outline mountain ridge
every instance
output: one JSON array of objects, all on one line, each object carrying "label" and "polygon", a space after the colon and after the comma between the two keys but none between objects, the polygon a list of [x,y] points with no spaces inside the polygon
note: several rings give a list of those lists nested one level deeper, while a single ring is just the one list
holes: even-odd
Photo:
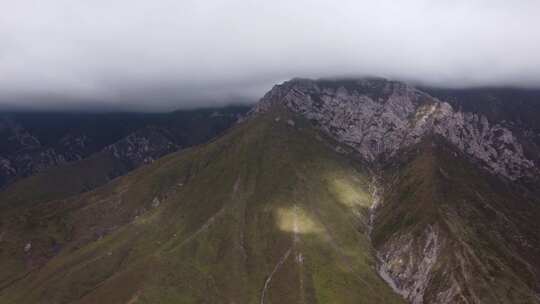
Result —
[{"label": "mountain ridge", "polygon": [[[175,152],[83,194],[64,194],[53,200],[36,199],[18,208],[9,208],[0,214],[0,268],[0,301],[7,303],[256,303],[411,303],[415,304],[486,303],[540,303],[540,196],[525,181],[538,175],[526,165],[535,161],[525,158],[521,138],[503,124],[491,122],[473,113],[465,114],[426,93],[399,82],[376,79],[320,82],[302,79],[282,84],[268,92],[250,114],[211,142]],[[503,158],[488,163],[475,152],[478,147]]]},{"label": "mountain ridge", "polygon": [[201,143],[218,134],[237,120],[249,108],[229,106],[231,107],[169,112],[164,114],[142,113],[5,113],[0,115],[0,188],[17,180],[52,168],[56,168],[77,162],[96,154],[111,154],[111,158],[119,160],[117,166],[125,169],[108,172],[112,177],[121,175],[136,167],[154,160],[177,149]]},{"label": "mountain ridge", "polygon": [[378,158],[392,157],[400,149],[418,143],[423,137],[432,133],[441,135],[472,157],[480,162],[491,172],[513,180],[538,176],[537,164],[527,158],[524,154],[522,145],[511,130],[500,124],[491,124],[485,116],[469,112],[455,111],[451,105],[413,87],[401,82],[378,79],[347,80],[343,83],[335,81],[332,86],[325,85],[329,80],[295,79],[276,86],[263,97],[260,102],[251,113],[261,113],[274,103],[283,103],[293,111],[301,113],[318,124],[322,129],[341,142],[345,142],[356,149],[367,161],[374,161]]}]

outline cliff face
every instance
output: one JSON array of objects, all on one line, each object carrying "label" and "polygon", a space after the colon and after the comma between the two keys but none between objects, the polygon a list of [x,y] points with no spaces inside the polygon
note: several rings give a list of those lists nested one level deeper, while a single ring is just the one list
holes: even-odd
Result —
[{"label": "cliff face", "polygon": [[276,86],[265,95],[253,112],[263,112],[275,103],[282,103],[295,112],[303,115],[313,121],[316,125],[339,141],[350,145],[366,160],[372,162],[387,160],[404,148],[418,143],[427,136],[435,134],[442,136],[491,172],[512,180],[516,180],[525,177],[532,177],[537,170],[534,163],[525,156],[522,145],[514,133],[503,125],[490,123],[485,116],[474,113],[457,111],[448,103],[437,99],[421,91],[402,83],[377,79],[350,81],[315,81],[298,79]]}]

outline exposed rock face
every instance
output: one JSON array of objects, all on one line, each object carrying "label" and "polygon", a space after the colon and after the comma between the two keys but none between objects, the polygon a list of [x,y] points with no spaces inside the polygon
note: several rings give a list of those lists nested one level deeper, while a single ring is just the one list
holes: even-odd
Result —
[{"label": "exposed rock face", "polygon": [[[378,252],[378,271],[381,277],[397,292],[414,304],[419,304],[424,303],[424,296],[433,275],[432,269],[437,261],[441,245],[439,239],[439,227],[428,226],[421,239],[406,234],[398,236],[395,240],[387,242],[383,248]],[[449,303],[443,301],[439,303]],[[454,294],[449,298],[453,298]]]},{"label": "exposed rock face", "polygon": [[16,170],[12,165],[10,160],[2,157],[0,157],[0,184],[2,184],[14,178],[17,174]]},{"label": "exposed rock face", "polygon": [[[428,225],[421,234],[420,237],[414,237],[411,233],[397,234],[376,250],[377,262],[377,271],[379,275],[393,290],[411,303],[416,304],[420,304],[424,303],[425,295],[429,287],[434,276],[433,270],[438,260],[444,238],[440,237],[440,228],[436,225]],[[369,234],[371,239],[375,222],[375,214],[382,203],[382,199],[380,195],[381,190],[375,181],[372,186],[373,190],[372,196],[373,202],[369,211]],[[444,288],[444,293],[449,300],[440,301],[438,299],[436,303],[451,303],[455,298],[456,294],[455,289],[460,287],[454,284],[449,288]]]},{"label": "exposed rock face", "polygon": [[30,251],[32,247],[31,243],[29,241],[24,247],[24,251],[25,253]]},{"label": "exposed rock face", "polygon": [[350,81],[317,81],[297,79],[276,86],[264,96],[252,113],[264,112],[274,104],[283,104],[292,110],[305,116],[339,141],[348,144],[361,154],[365,160],[372,162],[388,159],[395,155],[400,149],[418,143],[424,136],[435,134],[440,135],[456,146],[462,151],[480,163],[491,172],[512,180],[532,175],[536,170],[534,163],[525,157],[522,146],[512,131],[500,124],[492,124],[483,116],[472,113],[466,113],[454,110],[451,105],[403,83],[377,79]]},{"label": "exposed rock face", "polygon": [[117,142],[105,148],[104,150],[112,153],[114,157],[127,163],[131,167],[137,167],[143,164],[147,164],[152,162],[156,159],[167,154],[175,151],[180,147],[165,135],[167,135],[167,131],[159,128],[146,128],[136,132]]}]

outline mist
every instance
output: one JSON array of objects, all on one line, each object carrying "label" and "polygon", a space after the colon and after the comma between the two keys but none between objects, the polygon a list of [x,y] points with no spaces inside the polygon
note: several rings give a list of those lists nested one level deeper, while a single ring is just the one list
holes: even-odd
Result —
[{"label": "mist", "polygon": [[539,88],[540,81],[540,1],[461,0],[357,1],[284,0],[268,1],[213,0],[201,1],[102,0],[84,1],[60,0],[0,0],[0,109],[103,109],[143,111],[162,111],[184,108],[218,106],[233,103],[253,103],[276,83],[295,77],[319,78],[377,76],[442,87],[507,86]]}]

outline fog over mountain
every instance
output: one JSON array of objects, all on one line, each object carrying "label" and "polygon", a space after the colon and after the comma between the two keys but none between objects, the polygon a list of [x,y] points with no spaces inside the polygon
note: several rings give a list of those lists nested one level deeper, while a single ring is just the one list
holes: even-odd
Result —
[{"label": "fog over mountain", "polygon": [[425,0],[391,1],[313,1],[185,0],[181,1],[119,0],[108,1],[30,0],[0,0],[0,109],[110,109],[152,111],[220,105],[233,102],[254,102],[275,83],[294,77],[322,77],[379,76],[416,82],[426,85],[449,87],[497,86],[540,87],[540,2],[533,0],[506,1],[492,0],[429,1]]}]

